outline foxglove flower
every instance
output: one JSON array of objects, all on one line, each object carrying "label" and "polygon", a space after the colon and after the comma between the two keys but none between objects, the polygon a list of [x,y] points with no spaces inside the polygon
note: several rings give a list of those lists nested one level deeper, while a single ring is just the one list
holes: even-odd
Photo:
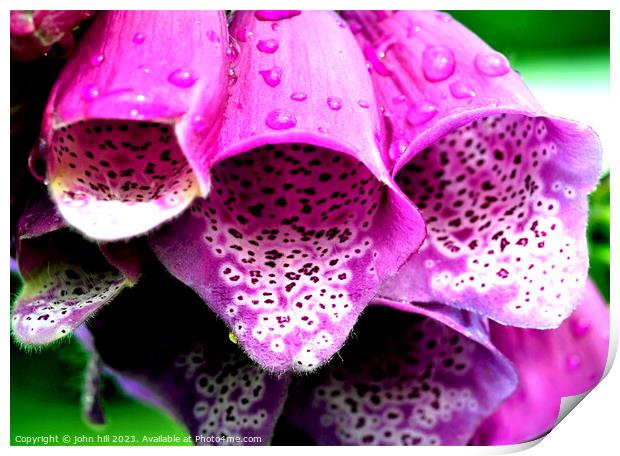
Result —
[{"label": "foxglove flower", "polygon": [[158,258],[174,276],[194,289],[229,326],[251,358],[273,371],[312,370],[328,360],[343,344],[357,318],[387,276],[393,274],[417,248],[425,235],[422,218],[391,179],[381,151],[385,133],[364,59],[349,29],[334,12],[309,11],[274,22],[260,12],[237,12],[230,31],[239,44],[239,57],[234,66],[237,79],[231,89],[225,117],[213,157],[212,188],[208,198],[197,200],[188,212],[151,235],[151,245]]},{"label": "foxglove flower", "polygon": [[[423,445],[507,444],[528,441],[550,430],[559,412],[559,398],[588,391],[599,381],[606,363],[609,314],[597,291],[589,283],[585,303],[557,330],[533,330],[492,325],[490,331],[485,319],[473,313],[436,304],[415,304],[402,312],[386,308],[383,302],[367,311],[356,327],[356,336],[342,349],[338,358],[311,375],[293,376],[270,373],[248,359],[239,347],[230,342],[225,326],[214,318],[193,293],[156,270],[149,270],[143,281],[100,312],[76,333],[91,355],[86,391],[87,416],[97,422],[105,416],[99,402],[100,373],[110,374],[129,395],[168,411],[183,423],[196,443],[268,444],[277,422],[287,422],[301,429],[318,444],[372,444]],[[176,312],[168,312],[171,299],[177,303]],[[261,442],[248,440],[243,437],[261,437]]]},{"label": "foxglove flower", "polygon": [[19,11],[10,12],[11,59],[22,61],[34,60],[46,53],[56,44],[68,51],[73,48],[73,28],[93,15],[93,11],[51,11],[47,10],[27,11]]},{"label": "foxglove flower", "polygon": [[401,11],[393,13],[350,12],[346,15],[368,59],[378,97],[384,108],[392,134],[390,149],[396,181],[422,212],[427,223],[428,235],[422,248],[393,279],[386,282],[380,294],[388,298],[419,302],[439,302],[476,312],[508,325],[546,329],[559,326],[580,301],[588,268],[586,235],[587,195],[595,186],[600,174],[601,146],[594,132],[578,124],[545,114],[506,59],[446,14],[427,11]]},{"label": "foxglove flower", "polygon": [[[221,12],[100,12],[52,90],[44,116],[41,140],[30,161],[43,160],[51,199],[37,198],[26,208],[17,228],[17,261],[25,283],[12,312],[13,334],[18,341],[34,346],[49,343],[74,331],[90,354],[84,393],[85,416],[99,424],[105,420],[99,395],[102,373],[111,374],[130,395],[165,409],[181,421],[191,435],[235,437],[226,443],[269,443],[278,422],[297,426],[320,444],[496,444],[526,441],[551,429],[561,397],[589,390],[601,377],[606,357],[608,312],[586,280],[588,262],[585,238],[587,195],[598,179],[601,146],[591,130],[545,113],[504,58],[442,12],[332,12],[286,11],[236,12],[229,31]],[[535,408],[542,413],[515,431],[506,427]]]},{"label": "foxglove flower", "polygon": [[47,163],[47,178],[51,195],[67,222],[91,238],[109,241],[139,235],[183,211],[197,195],[207,195],[209,187],[209,152],[221,122],[228,82],[227,33],[224,13],[211,11],[111,11],[98,14],[75,53],[65,67],[50,95],[42,127],[42,143],[37,152]]},{"label": "foxglove flower", "polygon": [[68,335],[98,309],[112,300],[127,287],[133,285],[139,278],[142,262],[140,251],[135,244],[103,244],[98,247],[66,229],[63,220],[52,203],[46,198],[32,199],[18,223],[17,234],[17,265],[25,284],[17,297],[12,313],[12,329],[15,339],[20,343],[31,345],[44,345]]}]

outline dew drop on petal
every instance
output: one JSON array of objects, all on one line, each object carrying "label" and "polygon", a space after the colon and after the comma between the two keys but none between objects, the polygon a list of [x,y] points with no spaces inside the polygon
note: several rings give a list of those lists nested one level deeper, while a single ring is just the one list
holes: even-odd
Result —
[{"label": "dew drop on petal", "polygon": [[435,116],[438,110],[437,106],[425,100],[421,100],[413,104],[409,109],[406,116],[408,123],[414,126],[420,125],[428,122],[431,118]]},{"label": "dew drop on petal", "polygon": [[132,38],[133,43],[138,44],[138,45],[143,43],[145,40],[145,36],[141,33],[136,33]]},{"label": "dew drop on petal", "polygon": [[231,34],[229,37],[229,45],[226,52],[227,57],[230,62],[234,65],[238,61],[240,54],[240,46],[237,39],[236,40]]},{"label": "dew drop on petal", "polygon": [[483,75],[491,77],[498,77],[507,74],[510,70],[510,65],[506,57],[501,54],[496,52],[485,54],[478,54],[475,59],[475,67]]},{"label": "dew drop on petal", "polygon": [[197,71],[179,68],[168,75],[168,81],[172,84],[182,88],[188,88],[194,85],[199,78]]},{"label": "dew drop on petal", "polygon": [[431,82],[435,82],[442,81],[450,77],[454,73],[455,67],[455,58],[451,49],[446,46],[440,45],[428,46],[423,53],[422,66],[424,75],[427,80]]},{"label": "dew drop on petal", "polygon": [[328,133],[328,131],[325,127],[320,126],[316,129],[321,133],[326,134]]},{"label": "dew drop on petal", "polygon": [[342,107],[342,99],[338,97],[328,97],[327,101],[328,107],[332,110],[339,111]]},{"label": "dew drop on petal", "polygon": [[369,102],[365,100],[361,99],[359,100],[358,101],[358,105],[363,108],[366,109],[368,109],[370,106]]},{"label": "dew drop on petal", "polygon": [[452,18],[448,13],[440,12],[436,14],[436,18],[442,22],[447,23],[452,21]]},{"label": "dew drop on petal", "polygon": [[90,64],[95,67],[100,66],[103,62],[105,59],[104,55],[102,54],[95,54],[90,60]]},{"label": "dew drop on petal", "polygon": [[202,116],[198,115],[194,115],[191,121],[191,126],[193,131],[197,133],[205,132],[207,125],[205,120]]},{"label": "dew drop on petal", "polygon": [[399,159],[405,151],[407,147],[407,142],[403,139],[397,139],[390,144],[389,149],[389,155],[391,160],[395,161]]},{"label": "dew drop on petal", "polygon": [[454,82],[449,86],[450,92],[454,98],[460,99],[471,98],[476,97],[476,92],[468,84],[461,82]]},{"label": "dew drop on petal", "polygon": [[396,104],[400,104],[406,101],[406,97],[405,96],[401,94],[393,98],[393,103]]},{"label": "dew drop on petal", "polygon": [[307,98],[307,94],[303,92],[296,92],[292,93],[290,98],[295,101],[305,101]]},{"label": "dew drop on petal", "polygon": [[262,52],[270,54],[274,53],[278,50],[279,46],[279,44],[277,40],[273,39],[269,39],[265,40],[259,40],[257,44],[257,49]]},{"label": "dew drop on petal", "polygon": [[570,354],[566,359],[566,369],[569,371],[574,371],[578,369],[582,366],[582,361],[581,359],[578,355],[574,354]]},{"label": "dew drop on petal", "polygon": [[277,109],[268,113],[265,122],[268,127],[274,130],[280,130],[289,129],[295,127],[297,123],[295,116],[290,112],[286,110],[281,109]]},{"label": "dew drop on petal", "polygon": [[91,101],[97,98],[100,94],[99,89],[93,84],[87,84],[82,87],[80,94],[81,92],[81,98],[86,101]]},{"label": "dew drop on petal", "polygon": [[275,87],[280,84],[281,80],[282,72],[282,67],[276,66],[270,69],[259,71],[259,73],[262,77],[266,84],[271,87]]},{"label": "dew drop on petal", "polygon": [[301,10],[257,10],[255,14],[256,19],[260,21],[274,21],[291,18],[301,14]]},{"label": "dew drop on petal", "polygon": [[590,322],[586,319],[582,317],[582,318],[575,319],[571,320],[570,324],[570,328],[572,333],[574,337],[579,338],[583,337],[588,334],[591,328]]},{"label": "dew drop on petal", "polygon": [[279,31],[280,29],[280,25],[278,23],[274,22],[275,23],[272,23],[271,27],[273,31]]}]

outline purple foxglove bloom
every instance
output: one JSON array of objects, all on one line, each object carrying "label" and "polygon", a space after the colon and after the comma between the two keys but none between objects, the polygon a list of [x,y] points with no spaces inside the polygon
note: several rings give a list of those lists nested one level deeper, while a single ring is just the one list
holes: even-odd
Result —
[{"label": "purple foxglove bloom", "polygon": [[98,14],[52,90],[43,122],[41,154],[47,163],[47,178],[51,195],[67,222],[91,238],[111,241],[140,234],[183,211],[197,195],[207,195],[209,187],[209,153],[219,129],[228,84],[227,31],[224,13],[212,11],[110,11]]},{"label": "purple foxglove bloom", "polygon": [[[285,400],[289,381],[287,377],[273,375],[251,361],[229,338],[229,331],[191,290],[172,280],[165,271],[150,270],[141,282],[118,298],[112,305],[106,307],[75,334],[91,354],[86,383],[85,414],[92,422],[101,422],[105,419],[99,402],[100,374],[103,370],[114,376],[122,388],[132,396],[168,411],[185,425],[197,444],[227,443],[210,441],[206,437],[260,437],[263,442],[233,441],[228,443],[268,444]],[[194,438],[204,436],[202,441]]]},{"label": "purple foxglove bloom", "polygon": [[556,330],[539,330],[508,327],[497,324],[491,324],[491,340],[500,351],[507,356],[517,369],[520,381],[517,391],[490,417],[485,420],[479,428],[473,442],[480,445],[501,445],[525,442],[541,436],[553,428],[558,417],[562,397],[578,395],[593,389],[602,378],[607,360],[609,345],[610,315],[608,307],[593,283],[588,281],[582,303],[572,315]]},{"label": "purple foxglove bloom", "polygon": [[272,371],[312,370],[328,360],[343,344],[356,320],[385,278],[393,273],[416,251],[425,234],[422,218],[391,179],[381,148],[386,135],[363,56],[351,32],[334,12],[305,11],[277,22],[266,20],[260,12],[237,12],[230,31],[239,44],[238,58],[233,65],[235,76],[217,146],[210,162],[213,166],[211,192],[206,199],[197,200],[189,211],[151,235],[151,245],[158,258],[173,275],[193,289],[226,322],[250,357]]},{"label": "purple foxglove bloom", "polygon": [[59,44],[63,49],[71,50],[73,46],[73,39],[72,30],[80,23],[93,15],[94,11],[69,11],[37,10],[32,11],[17,10],[10,12],[10,35],[11,59],[21,61],[33,60],[48,52],[54,44]]},{"label": "purple foxglove bloom", "polygon": [[17,262],[24,285],[17,298],[12,313],[12,332],[18,342],[30,345],[47,344],[68,335],[102,306],[108,303],[125,288],[134,284],[140,275],[142,256],[134,243],[100,245],[100,249],[64,228],[64,221],[48,198],[32,199],[17,226]]},{"label": "purple foxglove bloom", "polygon": [[285,412],[287,418],[322,445],[464,445],[468,443],[481,421],[492,413],[514,390],[517,384],[516,374],[510,363],[490,342],[485,319],[465,311],[434,305],[421,305],[415,310],[425,317],[404,314],[391,310],[374,307],[367,312],[356,327],[356,340],[349,341],[337,358],[315,375],[297,379],[290,390]]},{"label": "purple foxglove bloom", "polygon": [[360,11],[345,14],[366,56],[391,135],[390,153],[395,180],[423,213],[429,234],[420,250],[393,279],[384,283],[381,296],[419,302],[440,302],[479,313],[507,325],[540,328],[556,328],[578,305],[584,288],[588,266],[585,230],[587,219],[587,196],[599,179],[601,152],[598,139],[592,130],[544,112],[525,87],[519,74],[510,67],[508,60],[446,14],[427,11],[403,11],[382,14]]}]

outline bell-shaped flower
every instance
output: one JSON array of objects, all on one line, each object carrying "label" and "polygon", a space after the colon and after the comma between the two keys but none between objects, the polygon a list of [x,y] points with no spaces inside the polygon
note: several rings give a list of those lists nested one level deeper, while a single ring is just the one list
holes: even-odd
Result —
[{"label": "bell-shaped flower", "polygon": [[222,11],[108,11],[99,13],[64,68],[50,96],[43,123],[41,144],[35,153],[47,163],[47,178],[51,195],[66,221],[90,238],[109,241],[138,235],[179,214],[198,196],[207,194],[209,187],[208,153],[219,131],[229,78],[227,21]]},{"label": "bell-shaped flower", "polygon": [[63,220],[50,200],[45,197],[31,199],[18,223],[16,249],[17,265],[24,284],[16,299],[12,312],[12,332],[17,342],[27,345],[44,345],[69,335],[89,317],[113,299],[127,287],[133,285],[139,279],[143,258],[136,242],[128,243],[92,244],[66,228]]},{"label": "bell-shaped flower", "polygon": [[382,154],[385,132],[364,59],[350,30],[335,12],[316,11],[292,12],[275,23],[260,12],[236,12],[230,31],[239,44],[238,58],[234,64],[234,79],[216,150],[211,158],[212,184],[208,198],[197,200],[188,212],[152,234],[150,243],[158,258],[173,275],[196,291],[229,326],[251,358],[273,371],[312,370],[329,359],[341,347],[360,313],[376,293],[384,279],[395,272],[419,246],[426,232],[421,216],[392,180]]},{"label": "bell-shaped flower", "polygon": [[537,103],[507,59],[445,13],[426,11],[402,11],[391,13],[356,11],[345,14],[366,56],[376,90],[391,131],[390,153],[396,182],[424,214],[429,236],[420,250],[393,279],[385,282],[381,295],[416,302],[440,302],[479,313],[505,324],[524,327],[555,328],[574,311],[584,290],[588,267],[586,235],[587,196],[599,179],[601,156],[600,142],[593,131],[568,120],[548,115]]}]

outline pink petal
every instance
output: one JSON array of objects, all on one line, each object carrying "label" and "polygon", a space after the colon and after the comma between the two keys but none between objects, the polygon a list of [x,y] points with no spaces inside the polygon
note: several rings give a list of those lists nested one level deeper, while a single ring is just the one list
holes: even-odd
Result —
[{"label": "pink petal", "polygon": [[87,11],[41,10],[29,11],[15,10],[10,12],[11,59],[22,61],[33,60],[48,52],[55,43],[61,43],[65,40],[72,39],[72,30],[80,23],[93,15],[95,11]]},{"label": "pink petal", "polygon": [[580,306],[559,328],[551,330],[540,330],[513,328],[495,324],[491,326],[492,341],[515,365],[519,373],[520,385],[516,392],[490,417],[479,428],[473,443],[484,445],[502,445],[519,443],[535,439],[552,429],[558,417],[561,398],[581,394],[594,388],[602,378],[608,357],[610,324],[609,309],[593,283],[588,279],[585,295]]},{"label": "pink petal", "polygon": [[428,226],[428,241],[395,278],[384,285],[383,294],[394,298],[425,302],[437,301],[483,314],[508,325],[543,328],[557,327],[579,303],[588,270],[585,231],[587,220],[587,195],[595,186],[599,176],[601,152],[599,140],[591,130],[564,119],[548,116],[538,105],[522,82],[520,75],[509,67],[508,62],[468,30],[445,15],[427,11],[399,11],[378,17],[370,12],[347,12],[349,19],[362,25],[357,37],[372,68],[373,80],[392,132],[392,156],[397,183],[421,210]]},{"label": "pink petal", "polygon": [[[155,253],[172,274],[194,289],[230,327],[248,354],[263,365],[278,372],[291,369],[312,370],[330,358],[343,343],[358,316],[386,277],[394,272],[420,244],[425,232],[419,214],[397,189],[386,168],[381,153],[384,132],[363,58],[349,30],[341,27],[336,13],[309,11],[281,22],[276,32],[268,22],[258,21],[252,12],[237,12],[230,33],[240,40],[240,56],[234,70],[239,77],[233,85],[216,153],[211,195],[205,200],[197,201],[186,214],[150,237]],[[277,66],[281,68],[281,82],[273,86],[266,83],[260,72]],[[268,54],[255,47],[262,40],[277,40],[277,51]],[[339,109],[332,109],[327,100],[338,98]],[[369,101],[369,108],[358,105],[360,99]]]},{"label": "pink petal", "polygon": [[224,13],[214,11],[110,11],[99,14],[63,71],[48,102],[43,130],[47,153],[47,176],[51,193],[64,219],[88,236],[103,240],[113,240],[138,235],[177,215],[185,209],[197,195],[205,195],[209,188],[207,152],[218,132],[228,82],[228,62],[225,56],[228,40]]},{"label": "pink petal", "polygon": [[490,343],[484,319],[467,312],[437,305],[406,310],[431,315],[442,315],[446,325],[431,318],[422,318],[384,309],[370,309],[356,327],[356,338],[347,343],[337,358],[315,375],[299,379],[290,390],[284,416],[323,445],[466,445],[481,421],[492,413],[495,408],[513,392],[516,386],[516,375],[510,364]]}]

